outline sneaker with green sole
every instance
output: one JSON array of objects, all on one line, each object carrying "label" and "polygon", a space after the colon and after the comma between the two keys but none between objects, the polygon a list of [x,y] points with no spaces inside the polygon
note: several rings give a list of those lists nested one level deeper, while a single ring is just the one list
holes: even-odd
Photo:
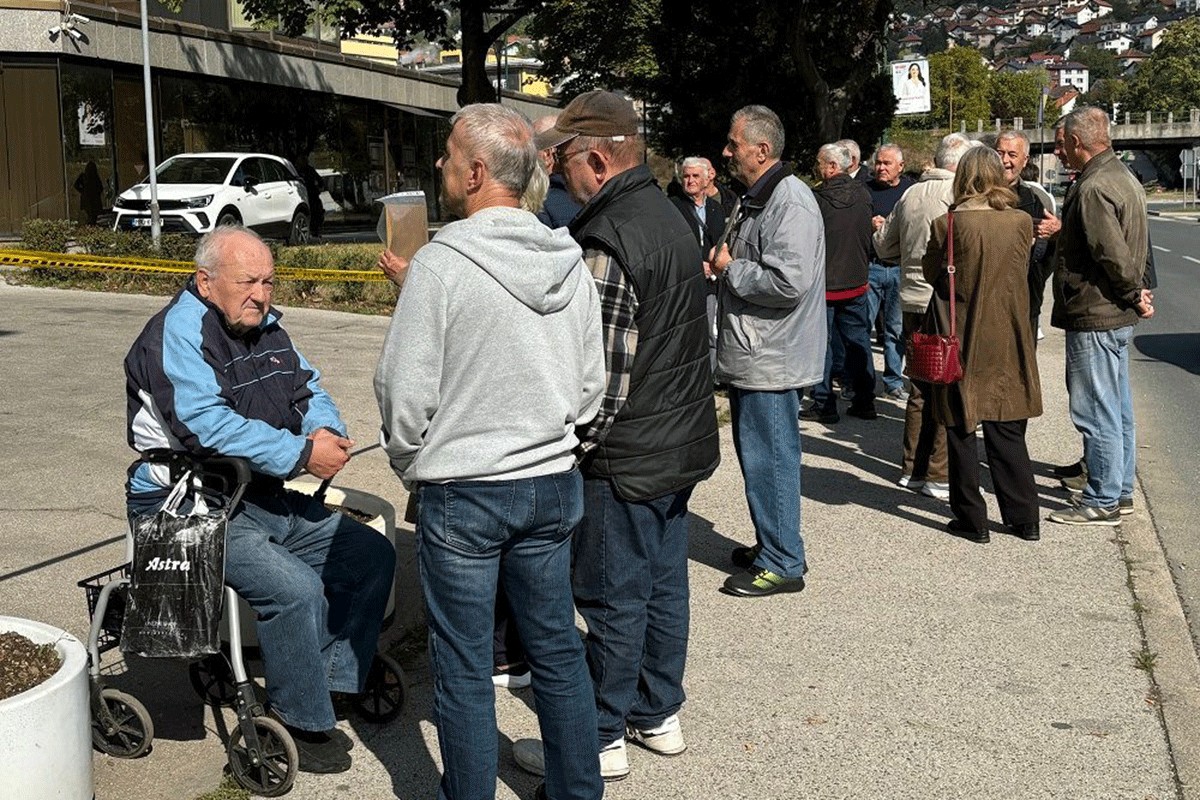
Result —
[{"label": "sneaker with green sole", "polygon": [[729,595],[748,597],[758,597],[781,593],[802,591],[805,587],[803,577],[789,578],[778,575],[768,570],[751,567],[746,571],[732,575],[724,582],[721,591]]}]

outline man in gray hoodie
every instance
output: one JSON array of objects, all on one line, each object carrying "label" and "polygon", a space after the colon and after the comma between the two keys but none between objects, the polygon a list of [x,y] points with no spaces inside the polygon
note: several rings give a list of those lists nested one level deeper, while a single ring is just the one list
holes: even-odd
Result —
[{"label": "man in gray hoodie", "polygon": [[576,426],[593,420],[601,404],[606,375],[598,294],[579,247],[564,229],[549,229],[517,206],[537,160],[531,126],[519,113],[496,104],[468,105],[454,116],[444,156],[439,160],[444,206],[461,219],[446,226],[407,263],[392,258],[389,273],[402,287],[374,381],[383,421],[382,442],[395,471],[418,498],[417,550],[428,617],[436,715],[443,768],[439,799],[478,800],[495,797],[497,748],[492,661],[493,605],[501,572],[528,661],[546,753],[545,783],[537,796],[568,800],[596,800],[604,793],[598,765],[597,715],[583,649],[575,630],[570,577],[570,535],[583,513],[583,481],[575,464]]}]

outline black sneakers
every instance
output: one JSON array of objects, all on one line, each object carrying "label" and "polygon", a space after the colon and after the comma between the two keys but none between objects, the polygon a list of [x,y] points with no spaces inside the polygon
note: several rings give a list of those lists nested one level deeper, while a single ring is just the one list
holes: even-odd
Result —
[{"label": "black sneakers", "polygon": [[335,728],[328,731],[315,732],[303,730],[284,724],[294,741],[299,758],[298,769],[303,772],[322,774],[340,773],[349,769],[352,762],[348,750],[352,743],[348,736]]}]

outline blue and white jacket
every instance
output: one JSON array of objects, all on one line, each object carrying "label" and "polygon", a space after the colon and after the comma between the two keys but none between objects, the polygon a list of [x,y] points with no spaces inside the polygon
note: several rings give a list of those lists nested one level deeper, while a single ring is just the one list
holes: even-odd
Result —
[{"label": "blue and white jacket", "polygon": [[[153,449],[182,450],[199,456],[218,455],[247,458],[255,475],[280,480],[297,475],[308,461],[312,445],[306,436],[323,427],[345,436],[345,426],[331,398],[319,385],[319,372],[300,355],[279,323],[281,313],[272,307],[259,327],[239,337],[230,333],[219,310],[200,296],[193,280],[147,323],[126,358],[128,417],[128,442],[138,453]],[[137,461],[130,467],[126,494],[144,501],[165,497],[169,490],[168,466]]]}]

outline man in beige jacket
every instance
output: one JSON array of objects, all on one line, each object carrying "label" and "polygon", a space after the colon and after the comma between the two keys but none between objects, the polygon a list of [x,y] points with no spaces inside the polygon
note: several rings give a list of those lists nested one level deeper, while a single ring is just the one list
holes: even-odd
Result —
[{"label": "man in beige jacket", "polygon": [[[930,222],[946,213],[953,200],[953,180],[960,156],[977,144],[961,134],[952,133],[942,139],[935,156],[935,166],[925,171],[917,184],[908,190],[874,234],[874,246],[880,259],[899,260],[901,267],[900,299],[902,307],[903,341],[907,341],[923,322],[933,288],[924,280],[921,263],[930,235]],[[919,383],[913,382],[906,405],[901,474],[897,485],[943,500],[949,497],[948,470],[945,431],[926,410],[924,394]]]}]

